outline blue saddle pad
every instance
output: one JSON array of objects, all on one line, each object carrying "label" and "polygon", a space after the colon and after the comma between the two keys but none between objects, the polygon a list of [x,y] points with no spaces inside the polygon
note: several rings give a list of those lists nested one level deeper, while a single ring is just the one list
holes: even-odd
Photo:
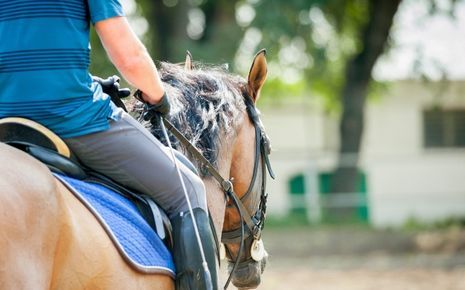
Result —
[{"label": "blue saddle pad", "polygon": [[128,262],[138,270],[147,273],[158,273],[167,274],[174,277],[175,273],[174,263],[171,254],[156,233],[142,217],[133,203],[126,198],[102,185],[92,183],[88,183],[62,175],[54,174],[59,180],[71,190],[96,217],[100,222],[124,258]]}]

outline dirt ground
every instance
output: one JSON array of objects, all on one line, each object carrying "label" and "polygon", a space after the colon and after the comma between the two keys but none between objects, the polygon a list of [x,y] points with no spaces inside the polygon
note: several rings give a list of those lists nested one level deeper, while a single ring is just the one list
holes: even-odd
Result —
[{"label": "dirt ground", "polygon": [[465,268],[448,270],[434,269],[404,269],[400,270],[392,269],[378,270],[364,269],[342,270],[317,270],[299,266],[286,269],[281,269],[274,267],[270,267],[264,275],[262,284],[258,289],[276,290],[279,289],[298,290],[302,289],[315,290],[382,290],[465,290]]},{"label": "dirt ground", "polygon": [[334,230],[312,230],[297,228],[295,229],[267,229],[264,239],[266,247],[270,254],[269,263],[262,277],[262,283],[258,289],[269,290],[281,289],[290,290],[372,290],[465,290],[465,232],[461,230],[436,232],[432,233],[404,233],[400,232],[344,229]]}]

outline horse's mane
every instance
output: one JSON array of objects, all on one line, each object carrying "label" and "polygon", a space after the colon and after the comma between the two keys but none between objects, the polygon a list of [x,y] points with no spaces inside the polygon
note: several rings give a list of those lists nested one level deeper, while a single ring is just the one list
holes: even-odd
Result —
[{"label": "horse's mane", "polygon": [[[235,133],[237,125],[241,118],[246,106],[244,96],[246,81],[241,77],[229,73],[222,67],[202,67],[187,71],[183,66],[167,63],[161,63],[159,69],[160,76],[171,103],[170,121],[191,141],[213,165],[217,165],[219,147],[222,141],[227,141],[231,135]],[[154,136],[166,144],[166,141],[159,126],[153,126],[149,123],[145,124]],[[175,148],[179,149],[179,143],[174,137],[169,136]],[[190,158],[195,165],[196,161]]]}]

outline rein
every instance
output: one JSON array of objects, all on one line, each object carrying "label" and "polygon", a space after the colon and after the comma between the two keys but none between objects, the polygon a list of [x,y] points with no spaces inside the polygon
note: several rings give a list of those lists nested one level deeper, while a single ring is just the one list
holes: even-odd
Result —
[{"label": "rein", "polygon": [[[218,171],[199,151],[168,119],[162,118],[166,127],[179,141],[192,156],[197,159],[200,163],[215,179],[221,187],[226,197],[233,202],[239,213],[240,219],[240,227],[235,230],[222,233],[222,242],[227,244],[240,242],[239,250],[229,277],[223,289],[227,288],[234,272],[238,265],[244,246],[244,241],[250,237],[254,238],[254,244],[261,243],[261,234],[266,216],[266,204],[267,200],[265,166],[268,170],[268,172],[273,179],[275,178],[269,159],[269,155],[271,150],[270,142],[265,132],[254,104],[247,96],[245,99],[248,115],[255,128],[255,159],[252,179],[247,191],[242,198],[238,197],[233,188],[232,179],[224,179]],[[249,197],[256,184],[259,168],[261,169],[261,185],[259,205],[257,210],[253,215],[249,215],[249,211],[244,205],[242,201]]]}]

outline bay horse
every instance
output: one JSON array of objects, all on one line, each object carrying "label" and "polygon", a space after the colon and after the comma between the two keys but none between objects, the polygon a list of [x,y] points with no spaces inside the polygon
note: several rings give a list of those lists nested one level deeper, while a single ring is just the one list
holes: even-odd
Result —
[{"label": "bay horse", "polygon": [[[260,234],[264,221],[266,198],[264,191],[267,155],[262,152],[267,140],[254,105],[258,99],[267,74],[265,51],[261,50],[255,57],[247,79],[232,75],[218,69],[203,68],[193,69],[192,59],[188,56],[184,69],[177,65],[163,64],[160,71],[166,90],[173,100],[173,112],[171,120],[217,169],[218,173],[233,185],[238,198],[242,200],[240,212],[247,217],[244,223],[248,223],[248,229],[239,231],[240,235],[236,234],[243,218],[232,205],[233,196],[225,197],[223,189],[211,175],[202,169],[202,164],[194,160],[206,185],[209,208],[219,239],[223,236],[228,262],[237,266],[232,276],[232,282],[240,289],[257,288],[268,256],[261,243]],[[53,176],[46,166],[27,154],[10,146],[0,143],[0,289],[174,289],[174,282],[169,275],[141,273],[127,264],[116,249],[107,234],[88,209],[60,182]],[[177,149],[185,152],[187,156],[192,157],[192,153],[179,143]],[[150,128],[156,136],[157,128]]]}]

